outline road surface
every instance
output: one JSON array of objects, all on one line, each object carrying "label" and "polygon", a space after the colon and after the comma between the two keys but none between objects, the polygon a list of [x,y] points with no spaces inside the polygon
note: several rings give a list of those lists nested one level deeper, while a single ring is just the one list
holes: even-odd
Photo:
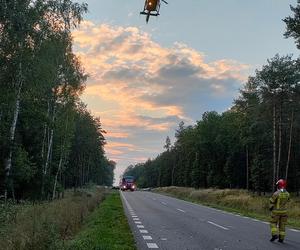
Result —
[{"label": "road surface", "polygon": [[191,203],[170,197],[150,192],[144,192],[137,191],[133,192],[121,192],[122,200],[128,220],[139,250],[150,249],[181,250],[274,250],[280,249],[289,250],[300,250],[300,231],[292,229],[287,229],[287,234],[285,243],[276,242],[272,243],[269,241],[270,235],[269,223],[234,214]]}]

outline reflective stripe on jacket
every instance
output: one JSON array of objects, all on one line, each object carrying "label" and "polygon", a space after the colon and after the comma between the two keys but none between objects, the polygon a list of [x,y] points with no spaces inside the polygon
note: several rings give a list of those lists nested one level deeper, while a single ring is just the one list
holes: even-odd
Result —
[{"label": "reflective stripe on jacket", "polygon": [[290,198],[290,196],[288,192],[284,189],[280,189],[275,192],[270,199],[270,208],[272,208],[272,212],[275,214],[286,214],[287,212],[287,204]]}]

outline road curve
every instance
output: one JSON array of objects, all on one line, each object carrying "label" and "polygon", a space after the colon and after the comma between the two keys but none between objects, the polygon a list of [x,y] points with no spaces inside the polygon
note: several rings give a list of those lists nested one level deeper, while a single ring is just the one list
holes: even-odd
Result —
[{"label": "road curve", "polygon": [[280,249],[291,250],[300,250],[300,231],[287,228],[287,236],[284,244],[276,242],[272,243],[269,241],[270,237],[269,223],[199,205],[162,195],[150,192],[121,192],[123,204],[131,229],[133,233],[139,250],[150,249],[181,250],[274,250]]}]

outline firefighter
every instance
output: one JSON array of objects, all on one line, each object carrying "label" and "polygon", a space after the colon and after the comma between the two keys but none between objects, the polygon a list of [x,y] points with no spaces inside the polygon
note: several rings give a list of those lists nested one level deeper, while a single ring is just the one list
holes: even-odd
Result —
[{"label": "firefighter", "polygon": [[[289,194],[286,190],[286,181],[282,179],[281,179],[276,182],[277,190],[272,196],[270,199],[270,203],[271,219],[270,224],[272,237],[270,241],[272,242],[277,239],[279,238],[279,240],[278,241],[282,243],[283,243],[285,236],[285,228],[287,221],[287,204],[290,198]],[[278,236],[278,228],[279,230],[279,237]]]}]

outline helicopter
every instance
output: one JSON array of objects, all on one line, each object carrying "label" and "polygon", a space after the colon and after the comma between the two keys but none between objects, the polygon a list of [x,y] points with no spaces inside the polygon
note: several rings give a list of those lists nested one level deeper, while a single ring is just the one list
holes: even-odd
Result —
[{"label": "helicopter", "polygon": [[150,16],[156,16],[160,15],[159,13],[161,1],[165,3],[166,4],[168,4],[168,2],[164,0],[145,0],[144,10],[139,14],[146,15],[146,23],[148,23]]}]

